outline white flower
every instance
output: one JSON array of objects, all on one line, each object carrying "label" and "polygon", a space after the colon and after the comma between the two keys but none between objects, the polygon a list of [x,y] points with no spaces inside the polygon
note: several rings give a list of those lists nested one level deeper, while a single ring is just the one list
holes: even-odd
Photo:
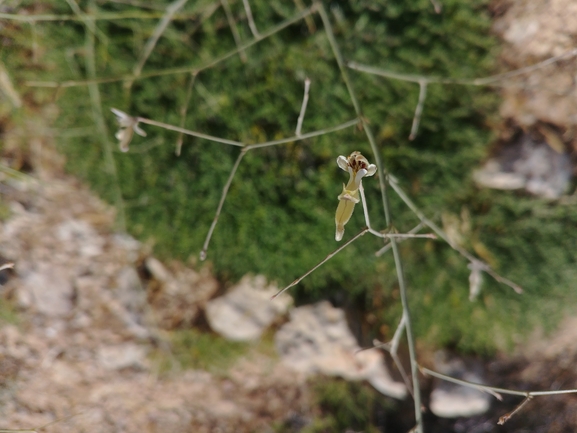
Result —
[{"label": "white flower", "polygon": [[129,144],[133,136],[134,132],[141,136],[146,137],[146,132],[139,127],[138,124],[139,120],[135,117],[133,117],[122,111],[111,107],[111,111],[116,115],[118,124],[119,124],[120,128],[114,136],[119,140],[119,147],[122,152],[127,152],[129,149]]},{"label": "white flower", "polygon": [[348,184],[345,186],[343,183],[343,192],[338,196],[339,202],[335,216],[336,230],[335,238],[338,242],[342,239],[344,232],[344,227],[351,218],[355,204],[360,201],[358,191],[361,185],[362,178],[366,176],[372,176],[376,173],[377,169],[376,165],[370,163],[360,152],[356,151],[347,157],[341,156],[337,157],[337,165],[343,170],[348,172],[350,176]]}]

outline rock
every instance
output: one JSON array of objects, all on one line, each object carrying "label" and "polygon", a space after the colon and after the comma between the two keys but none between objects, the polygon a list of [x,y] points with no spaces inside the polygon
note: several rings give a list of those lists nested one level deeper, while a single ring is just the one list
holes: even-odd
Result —
[{"label": "rock", "polygon": [[[445,418],[468,417],[480,415],[489,410],[490,406],[490,395],[484,392],[474,388],[461,385],[438,379],[435,382],[434,388],[430,398],[430,409],[437,416]],[[480,363],[464,361],[458,358],[448,359],[447,355],[440,351],[435,354],[435,367],[437,371],[452,377],[474,383],[483,384],[482,373],[482,368]]]},{"label": "rock", "polygon": [[160,261],[150,256],[144,263],[153,278],[148,283],[147,290],[149,294],[149,300],[155,311],[156,321],[159,327],[166,329],[173,329],[179,327],[190,327],[196,319],[200,311],[214,295],[218,289],[218,281],[205,269],[199,272],[175,263],[170,272]]},{"label": "rock", "polygon": [[144,346],[139,345],[132,343],[125,343],[125,344],[110,346],[104,346],[99,349],[98,354],[98,358],[101,365],[108,370],[119,370],[127,368],[131,368],[144,369],[146,366],[145,360],[146,356],[146,350]]},{"label": "rock", "polygon": [[23,278],[23,284],[18,291],[18,299],[21,306],[25,308],[33,308],[40,313],[52,317],[61,317],[70,313],[73,307],[73,303],[74,289],[67,269],[56,265],[52,266],[44,264],[39,264],[38,268]]},{"label": "rock", "polygon": [[115,296],[128,311],[135,314],[138,314],[142,312],[146,304],[146,293],[143,288],[137,272],[132,266],[128,266],[121,269],[116,277],[117,287],[115,292]]},{"label": "rock", "polygon": [[498,156],[488,161],[483,168],[473,174],[474,179],[477,184],[484,187],[499,189],[519,189],[524,188],[531,193],[546,198],[552,199],[559,198],[568,188],[572,173],[570,157],[565,153],[559,153],[544,141],[536,139],[527,134],[523,134],[522,136],[503,149]]},{"label": "rock", "polygon": [[265,278],[261,276],[253,278],[246,276],[225,295],[208,302],[206,308],[206,316],[212,329],[227,339],[237,341],[248,341],[258,339],[264,331],[268,327],[280,316],[286,313],[293,301],[289,295],[284,294],[273,299],[270,298],[279,290],[276,286],[267,286]]},{"label": "rock", "polygon": [[145,260],[145,265],[147,269],[155,279],[159,281],[164,283],[169,281],[171,277],[170,273],[162,263],[157,259],[151,256]]},{"label": "rock", "polygon": [[280,329],[275,336],[275,343],[282,360],[285,364],[298,371],[311,374],[317,373],[342,377],[348,380],[367,380],[380,392],[385,395],[400,399],[406,396],[406,386],[393,380],[386,368],[382,353],[375,350],[371,350],[359,352],[359,347],[347,324],[343,310],[332,307],[329,302],[325,301],[316,304],[297,308],[290,312],[291,320]]},{"label": "rock", "polygon": [[64,221],[55,227],[56,238],[64,245],[67,250],[71,251],[75,251],[81,255],[88,258],[101,255],[103,251],[104,240],[96,231],[93,227],[83,220],[75,219],[70,219]]}]

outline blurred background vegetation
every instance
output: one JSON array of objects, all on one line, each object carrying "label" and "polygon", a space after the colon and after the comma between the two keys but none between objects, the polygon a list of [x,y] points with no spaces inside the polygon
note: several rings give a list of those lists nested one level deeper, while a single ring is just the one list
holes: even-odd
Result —
[{"label": "blurred background vegetation", "polygon": [[[576,227],[577,215],[570,206],[531,197],[524,193],[481,190],[473,184],[470,173],[484,161],[503,123],[497,116],[499,97],[494,89],[451,85],[430,85],[418,136],[414,141],[407,140],[419,92],[418,85],[349,71],[365,117],[370,123],[385,164],[428,217],[459,235],[464,246],[525,289],[521,296],[486,276],[480,298],[470,303],[467,262],[442,241],[411,240],[401,244],[416,337],[425,346],[450,346],[465,352],[488,354],[517,342],[536,326],[551,328],[575,297],[575,237],[566,235]],[[78,2],[79,9],[92,17],[135,11],[155,18],[96,19],[88,27],[76,19],[29,23],[1,20],[2,61],[27,104],[11,116],[13,123],[24,122],[47,104],[58,109],[50,131],[67,160],[67,169],[90,184],[103,198],[118,206],[121,195],[127,231],[143,241],[154,242],[156,255],[187,260],[198,257],[229,173],[240,149],[185,135],[181,157],[174,154],[179,134],[143,124],[147,138],[135,137],[129,153],[121,153],[113,136],[118,127],[109,108],[179,126],[191,76],[185,72],[138,79],[130,87],[122,80],[63,88],[31,87],[29,81],[62,81],[130,76],[169,2],[100,1]],[[263,274],[283,287],[338,247],[334,239],[334,214],[342,184],[348,177],[335,164],[336,157],[360,150],[374,163],[364,132],[352,128],[310,139],[251,151],[244,158],[232,184],[208,251],[208,261],[221,281],[233,283],[247,273]],[[193,85],[184,127],[247,144],[293,136],[302,100],[305,76],[312,81],[303,133],[326,128],[355,118],[355,113],[318,14],[314,14],[245,50],[245,61],[238,54],[198,74]],[[480,77],[499,72],[497,39],[492,35],[489,1],[444,0],[438,15],[429,0],[353,1],[325,2],[345,59],[398,72],[456,78]],[[393,255],[373,256],[383,242],[365,235],[291,290],[299,304],[327,298],[359,318],[353,326],[364,343],[391,338],[401,313]],[[201,66],[236,48],[227,16],[219,1],[188,1],[172,19],[142,68],[143,73],[185,66]],[[250,0],[253,16],[260,33],[300,12],[301,1]],[[17,2],[30,14],[75,14],[72,1]],[[417,217],[390,191],[394,227],[404,233],[419,223]],[[377,178],[364,181],[373,226],[385,229]],[[229,1],[241,42],[249,42],[252,37],[241,0]],[[364,226],[360,207],[347,226],[345,241]]]}]

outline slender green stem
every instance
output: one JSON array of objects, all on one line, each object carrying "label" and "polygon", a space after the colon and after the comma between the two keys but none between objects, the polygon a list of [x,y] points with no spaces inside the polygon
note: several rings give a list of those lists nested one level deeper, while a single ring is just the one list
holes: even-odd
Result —
[{"label": "slender green stem", "polygon": [[[99,138],[103,147],[106,165],[111,176],[118,215],[117,220],[118,228],[122,231],[126,231],[126,223],[124,202],[119,183],[119,178],[112,149],[112,145],[108,139],[108,130],[104,119],[99,88],[97,84],[93,83],[88,86],[92,108],[92,115],[99,132]],[[94,50],[96,27],[94,21],[88,20],[84,22],[86,27],[85,58],[86,69],[89,77],[96,77],[96,72],[95,54]]]},{"label": "slender green stem", "polygon": [[223,189],[221,197],[212,223],[204,243],[203,248],[200,254],[200,259],[205,260],[207,256],[207,250],[213,233],[216,226],[232,181],[241,162],[248,149],[244,148],[241,151],[232,169],[228,179]]},{"label": "slender green stem", "polygon": [[[361,120],[375,159],[375,162],[382,175],[379,175],[379,182],[381,189],[381,194],[387,226],[390,226],[392,222],[386,192],[386,186],[384,180],[385,171],[377,148],[375,139],[369,126],[362,116],[362,112],[341,53],[337,42],[328,16],[322,3],[316,2],[315,3],[321,17],[328,39],[344,80],[357,115]],[[390,238],[394,256],[401,295],[403,314],[406,318],[405,328],[408,342],[411,365],[416,428],[417,433],[424,433],[421,407],[421,402],[420,389],[418,377],[418,367],[416,356],[405,283],[401,259],[398,249],[397,242],[394,238]]]}]

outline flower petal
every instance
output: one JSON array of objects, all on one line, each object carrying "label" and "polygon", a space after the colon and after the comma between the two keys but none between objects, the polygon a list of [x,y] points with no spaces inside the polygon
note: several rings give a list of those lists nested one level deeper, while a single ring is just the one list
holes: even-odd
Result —
[{"label": "flower petal", "polygon": [[337,164],[342,170],[347,171],[348,171],[348,163],[347,158],[341,155],[337,159]]},{"label": "flower petal", "polygon": [[146,132],[138,126],[138,124],[137,122],[134,126],[134,132],[135,132],[139,135],[143,137],[146,137]]},{"label": "flower petal", "polygon": [[370,164],[367,170],[367,172],[366,176],[373,176],[375,174],[377,170],[377,166],[374,164]]}]

